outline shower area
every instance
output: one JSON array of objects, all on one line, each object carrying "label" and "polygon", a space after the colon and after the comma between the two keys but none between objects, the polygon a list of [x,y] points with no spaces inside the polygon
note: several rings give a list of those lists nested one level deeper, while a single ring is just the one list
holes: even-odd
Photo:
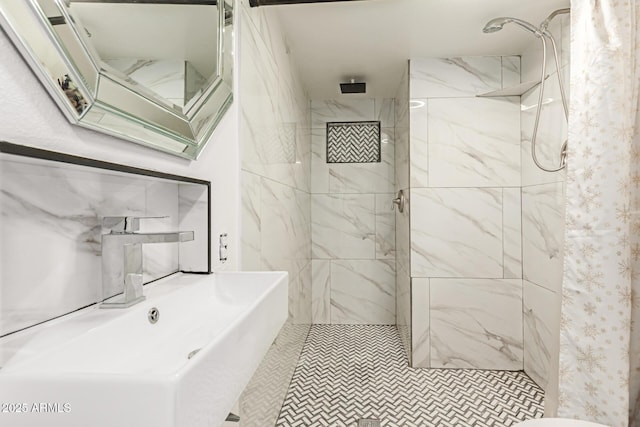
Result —
[{"label": "shower area", "polygon": [[407,197],[407,209],[396,213],[396,319],[410,366],[424,368],[469,368],[499,370],[524,370],[546,393],[546,413],[552,413],[555,405],[554,391],[557,386],[564,213],[564,161],[566,152],[569,63],[569,17],[567,9],[554,12],[538,27],[514,18],[497,18],[486,24],[485,32],[526,30],[532,34],[531,42],[520,56],[411,59],[396,97],[395,162],[396,174],[395,189]]},{"label": "shower area", "polygon": [[[248,183],[244,217],[256,231],[244,240],[247,268],[287,269],[290,275],[290,320],[240,403],[246,425],[347,425],[379,419],[383,425],[461,425],[492,426],[552,414],[556,407],[564,214],[564,162],[567,124],[562,92],[569,89],[569,15],[560,10],[538,27],[510,17],[488,21],[486,31],[528,31],[532,39],[520,55],[416,58],[406,61],[394,98],[371,98],[365,94],[307,101],[306,118],[289,139],[263,141],[255,147],[272,147],[277,142],[287,147],[245,158],[244,181]],[[511,402],[523,396],[532,405],[522,412],[517,404],[501,413],[493,398]],[[289,175],[293,178],[276,186],[273,182]],[[304,164],[310,165],[308,181],[304,179]],[[279,151],[292,154],[288,157],[268,155]],[[463,415],[455,413],[460,406],[471,410]],[[478,28],[479,37],[493,37]],[[274,174],[280,167],[288,173]],[[259,137],[269,132],[251,132]]]}]

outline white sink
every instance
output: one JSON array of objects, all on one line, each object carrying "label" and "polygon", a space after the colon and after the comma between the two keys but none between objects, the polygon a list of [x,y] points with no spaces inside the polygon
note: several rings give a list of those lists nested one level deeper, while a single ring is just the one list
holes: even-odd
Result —
[{"label": "white sink", "polygon": [[[3,364],[0,375],[0,426],[81,427],[219,427],[253,374],[287,317],[288,276],[282,272],[242,272],[205,275],[176,274],[145,287],[145,301],[127,309],[101,310],[94,306],[0,340],[0,353]],[[159,312],[159,320],[153,325],[148,318],[148,312],[155,307]]]}]

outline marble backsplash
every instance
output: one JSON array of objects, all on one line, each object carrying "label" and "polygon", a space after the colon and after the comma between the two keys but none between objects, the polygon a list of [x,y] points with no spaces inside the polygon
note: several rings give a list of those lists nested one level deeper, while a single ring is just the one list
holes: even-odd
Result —
[{"label": "marble backsplash", "polygon": [[143,216],[165,217],[141,221],[141,232],[188,230],[195,231],[195,239],[192,243],[144,245],[143,275],[145,283],[180,270],[193,271],[208,271],[208,195],[206,186],[135,175],[10,155],[0,155],[0,230],[2,253],[0,261],[0,335],[4,335],[67,313],[102,300],[101,267],[101,234],[109,231],[102,228],[102,216]]}]

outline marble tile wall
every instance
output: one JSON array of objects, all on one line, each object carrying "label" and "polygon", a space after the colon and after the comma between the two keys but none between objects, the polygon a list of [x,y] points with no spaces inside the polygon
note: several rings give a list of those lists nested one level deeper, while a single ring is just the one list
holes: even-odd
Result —
[{"label": "marble tile wall", "polygon": [[419,367],[429,367],[431,364],[431,321],[430,278],[411,278],[411,292],[409,300],[411,307],[410,315],[411,315],[411,360],[412,366]]},{"label": "marble tile wall", "polygon": [[[401,213],[396,208],[395,213],[396,274],[396,322],[408,360],[412,359],[411,302],[410,255],[410,239],[409,206]],[[395,142],[394,151],[395,173],[395,193],[401,190],[408,198],[409,192],[409,114],[409,61],[402,72],[396,92],[394,105],[395,121]]]},{"label": "marble tile wall", "polygon": [[[394,99],[346,98],[338,100],[312,100],[311,105],[312,143],[311,152],[312,179],[311,183],[312,287],[312,318],[314,323],[353,324],[396,324],[395,245],[395,220],[391,205],[395,188]],[[381,163],[326,164],[326,123],[330,121],[369,121],[381,120]]]},{"label": "marble tile wall", "polygon": [[75,310],[102,300],[101,265],[101,234],[109,231],[102,228],[102,216],[168,216],[141,221],[141,232],[194,230],[196,240],[189,242],[145,245],[143,249],[143,274],[145,283],[183,269],[190,271],[207,271],[208,204],[206,187],[76,166],[9,155],[1,155],[0,160],[0,232],[2,238],[2,256],[0,260],[0,335],[4,335]]},{"label": "marble tile wall", "polygon": [[523,365],[522,308],[522,281],[518,279],[438,279],[432,278],[430,282],[430,302],[431,332],[430,337],[431,367],[444,368],[463,368],[521,370]]},{"label": "marble tile wall", "polygon": [[418,367],[502,369],[517,370],[523,367],[522,301],[521,178],[520,105],[519,97],[477,98],[478,94],[520,84],[520,57],[419,58],[410,62],[409,196],[410,214],[410,247],[412,366]]},{"label": "marble tile wall", "polygon": [[246,0],[239,3],[239,80],[242,202],[241,219],[241,269],[246,270],[281,270],[289,272],[289,316],[294,324],[311,324],[312,265],[311,260],[311,153],[310,108],[307,96],[299,81],[296,69],[289,56],[277,15],[270,8],[250,8]]},{"label": "marble tile wall", "polygon": [[[207,190],[203,185],[182,184],[178,185],[179,211],[178,215],[179,221],[179,230],[194,230],[194,241],[188,245],[183,245],[180,249],[179,266],[181,271],[189,272],[194,271],[207,271],[209,262],[207,237],[208,229],[207,219],[209,215],[208,211],[209,207]],[[212,236],[211,249],[213,253],[211,254],[214,259],[220,258],[217,250],[219,241],[215,241],[217,236]]]},{"label": "marble tile wall", "polygon": [[[545,416],[553,415],[557,401],[558,350],[563,258],[564,218],[564,191],[565,171],[551,173],[545,172],[536,167],[531,156],[531,141],[540,87],[538,86],[521,96],[522,188],[522,224],[524,347],[524,369],[546,392]],[[543,97],[543,103],[536,145],[536,153],[541,163],[548,167],[557,167],[559,160],[560,147],[567,137],[567,124],[562,105],[555,63],[550,55],[547,61],[547,77]],[[552,21],[550,28],[560,47],[560,75],[563,80],[568,102],[569,92],[569,41],[570,37],[569,16],[561,15]],[[538,80],[542,58],[541,43],[535,39],[522,55],[522,80]]]},{"label": "marble tile wall", "polygon": [[543,390],[548,390],[551,385],[551,373],[553,369],[552,363],[559,351],[558,342],[554,337],[558,334],[560,311],[560,299],[557,294],[525,279],[523,285],[523,306],[524,346],[525,353],[524,364],[525,371]]},{"label": "marble tile wall", "polygon": [[504,278],[503,254],[502,188],[412,188],[411,193],[411,271],[412,277],[463,277]]}]

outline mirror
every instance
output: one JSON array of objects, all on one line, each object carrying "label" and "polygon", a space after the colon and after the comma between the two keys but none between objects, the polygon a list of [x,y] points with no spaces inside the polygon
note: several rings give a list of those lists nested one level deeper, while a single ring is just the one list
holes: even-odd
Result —
[{"label": "mirror", "polygon": [[233,0],[0,0],[0,23],[68,119],[73,123],[190,159],[196,159],[232,101],[233,49]]}]

